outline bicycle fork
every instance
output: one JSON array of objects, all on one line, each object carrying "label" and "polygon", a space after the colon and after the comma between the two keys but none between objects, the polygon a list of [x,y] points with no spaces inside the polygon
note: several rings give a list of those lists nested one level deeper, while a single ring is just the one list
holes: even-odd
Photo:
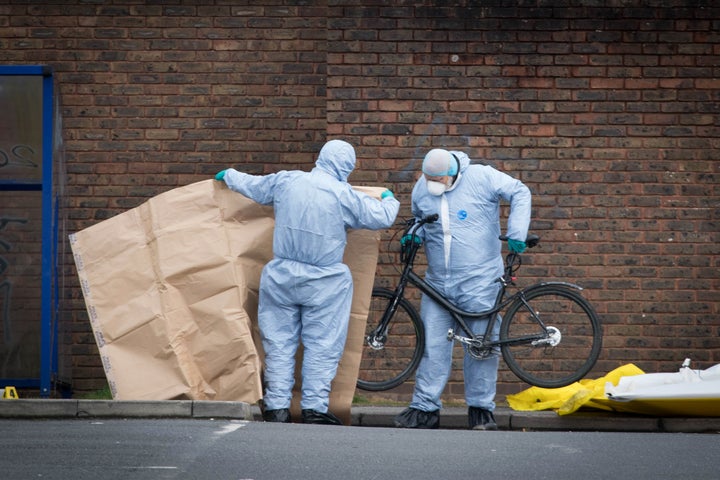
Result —
[{"label": "bicycle fork", "polygon": [[393,300],[388,305],[379,324],[365,339],[369,347],[375,350],[383,350],[387,339],[387,335],[389,324],[396,312],[401,299],[403,298],[404,291],[410,276],[412,272],[409,263],[403,271],[399,282],[394,292]]},{"label": "bicycle fork", "polygon": [[400,299],[402,296],[402,289],[394,295],[392,302],[389,303],[378,326],[365,338],[368,346],[374,350],[383,350],[387,339],[388,327],[391,319],[397,310]]}]

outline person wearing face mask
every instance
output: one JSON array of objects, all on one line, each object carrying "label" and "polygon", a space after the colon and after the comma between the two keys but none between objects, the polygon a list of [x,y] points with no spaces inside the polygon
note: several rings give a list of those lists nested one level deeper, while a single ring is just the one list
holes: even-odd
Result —
[{"label": "person wearing face mask", "polygon": [[[418,234],[423,238],[428,265],[425,280],[457,306],[467,311],[485,311],[493,306],[499,287],[496,281],[503,273],[503,261],[501,249],[500,201],[510,202],[510,209],[506,232],[509,250],[518,253],[524,252],[531,214],[531,192],[522,182],[487,165],[471,165],[468,156],[463,152],[433,149],[424,157],[421,176],[412,190],[412,213],[418,219],[436,213],[440,215],[437,222],[425,225]],[[421,301],[421,314],[426,333],[425,350],[416,374],[414,391],[410,406],[394,418],[395,426],[403,428],[439,428],[441,404],[440,398],[451,373],[453,344],[446,339],[447,330],[455,328],[455,322],[449,314],[424,295]],[[477,430],[496,430],[497,426],[493,415],[499,359],[498,355],[482,360],[473,359],[466,353],[464,359],[464,379],[469,428]],[[474,333],[484,332],[488,321],[480,319],[469,321]],[[496,338],[499,334],[499,321],[493,334]]]}]

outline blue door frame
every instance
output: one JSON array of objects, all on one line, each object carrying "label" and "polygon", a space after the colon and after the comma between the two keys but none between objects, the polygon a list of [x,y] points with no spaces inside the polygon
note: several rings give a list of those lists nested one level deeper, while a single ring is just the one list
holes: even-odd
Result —
[{"label": "blue door frame", "polygon": [[54,163],[55,146],[61,142],[56,132],[54,83],[51,68],[40,65],[14,65],[12,66],[0,66],[0,76],[15,75],[33,76],[38,75],[42,77],[42,175],[40,180],[26,179],[0,179],[0,191],[41,191],[42,206],[41,247],[41,312],[40,367],[39,378],[0,378],[0,386],[13,386],[23,388],[39,388],[41,397],[48,397],[51,392],[53,380],[57,377],[58,367],[58,354],[57,327],[59,300],[58,264],[58,244],[59,198],[55,179],[59,177],[55,167],[61,164],[60,159]]}]

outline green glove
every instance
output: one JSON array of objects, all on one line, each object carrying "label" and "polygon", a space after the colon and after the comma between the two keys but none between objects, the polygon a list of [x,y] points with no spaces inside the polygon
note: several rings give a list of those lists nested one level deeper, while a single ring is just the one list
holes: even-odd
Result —
[{"label": "green glove", "polygon": [[386,197],[390,197],[394,198],[394,194],[388,189],[386,189],[381,195],[381,199],[385,199]]},{"label": "green glove", "polygon": [[224,181],[224,177],[227,170],[222,170],[215,175],[215,180],[220,181]]},{"label": "green glove", "polygon": [[410,234],[407,234],[402,237],[400,241],[402,246],[404,246],[412,241],[416,244],[418,245],[422,244],[422,240],[419,236]]},{"label": "green glove", "polygon": [[520,254],[524,252],[526,248],[526,243],[522,241],[512,239],[508,239],[507,241],[508,243],[508,247],[511,252],[516,254]]}]

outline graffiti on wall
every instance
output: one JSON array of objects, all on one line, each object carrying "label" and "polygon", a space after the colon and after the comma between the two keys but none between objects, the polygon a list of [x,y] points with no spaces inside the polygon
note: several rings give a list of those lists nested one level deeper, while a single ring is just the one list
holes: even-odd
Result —
[{"label": "graffiti on wall", "polygon": [[35,378],[39,372],[40,360],[42,274],[43,173],[44,91],[43,84],[45,76],[34,73],[18,74],[8,71],[0,76],[0,109],[3,113],[0,117],[0,379],[15,378]]},{"label": "graffiti on wall", "polygon": [[0,148],[0,168],[11,166],[33,168],[37,168],[38,164],[35,159],[35,152],[33,148],[27,145],[15,145],[7,149]]},{"label": "graffiti on wall", "polygon": [[15,225],[28,223],[28,219],[4,216],[0,216],[0,321],[2,337],[0,352],[5,352],[0,357],[0,376],[5,377],[24,371],[23,365],[25,362],[23,352],[23,344],[20,340],[24,333],[24,326],[13,323],[13,300],[14,276],[13,267],[17,260],[17,255],[12,255],[14,246],[13,242],[5,234]]},{"label": "graffiti on wall", "polygon": [[[10,313],[10,309],[12,293],[12,283],[10,275],[5,275],[10,264],[7,258],[1,254],[11,251],[12,245],[4,240],[0,236],[0,297],[3,307],[0,313],[0,322],[3,326],[4,342],[8,346],[12,341],[12,329]],[[0,217],[0,234],[10,224],[14,222],[23,224],[27,223],[27,219],[11,218],[6,218]]]}]

